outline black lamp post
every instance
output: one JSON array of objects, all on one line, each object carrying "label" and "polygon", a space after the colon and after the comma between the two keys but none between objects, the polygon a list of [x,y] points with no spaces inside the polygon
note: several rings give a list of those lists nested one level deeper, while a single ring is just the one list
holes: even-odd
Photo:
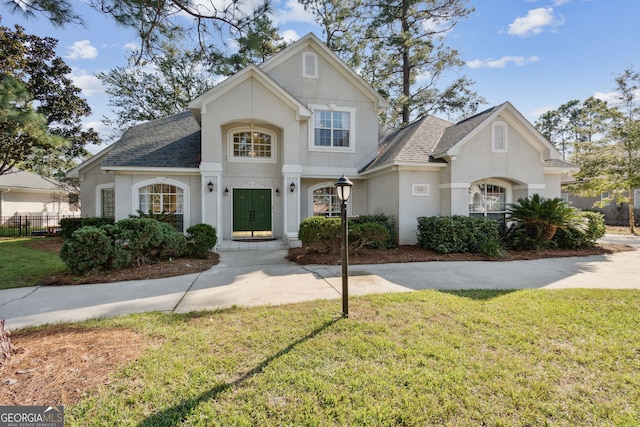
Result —
[{"label": "black lamp post", "polygon": [[353,184],[344,174],[335,184],[338,197],[341,202],[341,234],[342,246],[341,253],[342,275],[342,281],[343,317],[348,317],[348,232],[347,209],[347,202],[351,194],[351,188]]}]

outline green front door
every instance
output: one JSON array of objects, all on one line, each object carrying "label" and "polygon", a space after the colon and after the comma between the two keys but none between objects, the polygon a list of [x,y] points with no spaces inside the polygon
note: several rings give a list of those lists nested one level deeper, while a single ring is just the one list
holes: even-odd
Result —
[{"label": "green front door", "polygon": [[271,236],[271,190],[267,189],[233,189],[233,229],[234,237],[264,237]]}]

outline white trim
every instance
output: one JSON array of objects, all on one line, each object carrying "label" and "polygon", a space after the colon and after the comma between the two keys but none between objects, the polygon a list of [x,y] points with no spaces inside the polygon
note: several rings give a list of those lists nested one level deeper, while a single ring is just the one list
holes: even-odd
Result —
[{"label": "white trim", "polygon": [[[115,182],[109,182],[111,183],[102,184],[95,186],[95,217],[102,217],[102,190],[105,189],[111,188],[115,190]],[[117,202],[117,199],[113,200]],[[115,198],[115,193],[114,196]]]},{"label": "white trim", "polygon": [[[308,199],[308,208],[307,212],[309,217],[314,216],[313,203],[313,194],[315,190],[328,187],[335,188],[335,181],[324,181],[324,182],[316,184],[308,188],[307,192],[308,194],[307,201]],[[349,216],[351,212],[351,203],[347,203],[347,215]]]},{"label": "white trim", "polygon": [[138,167],[106,166],[102,166],[100,170],[107,171],[122,171],[133,172],[136,174],[164,174],[168,175],[177,174],[183,174],[200,175],[200,168],[178,168],[156,167]]},{"label": "white trim", "polygon": [[[312,52],[303,52],[302,57],[302,77],[307,78],[318,79],[318,66],[317,55]],[[313,58],[313,65],[310,73],[307,64],[307,58]]]},{"label": "white trim", "polygon": [[163,177],[157,177],[145,180],[132,184],[131,191],[132,202],[131,207],[132,211],[131,214],[136,215],[139,208],[139,189],[142,187],[153,184],[166,184],[175,186],[183,190],[183,231],[186,231],[190,226],[190,207],[191,203],[190,188],[189,184],[184,182],[169,178]]},{"label": "white trim", "polygon": [[330,167],[303,167],[302,169],[301,176],[304,178],[335,178],[336,180],[343,174],[353,179],[355,177],[359,176],[358,170],[354,168]]},{"label": "white trim", "polygon": [[[507,138],[508,133],[507,129],[508,129],[506,122],[498,120],[492,123],[491,126],[491,142],[492,152],[501,153],[506,153],[508,150],[508,136]],[[496,135],[497,137],[496,128],[502,128],[502,147],[497,147],[496,144]]]},{"label": "white trim", "polygon": [[[227,133],[227,161],[230,162],[264,163],[277,163],[277,137],[275,133],[268,129],[260,127],[242,126],[230,129]],[[233,135],[240,132],[261,133],[269,135],[271,138],[271,157],[245,157],[239,156],[237,157],[233,155],[234,150],[233,143]]]},{"label": "white trim", "polygon": [[[332,104],[318,105],[317,103],[308,105],[312,112],[311,120],[309,122],[309,151],[331,152],[340,153],[355,153],[356,137],[356,108],[339,106]],[[328,147],[315,145],[315,115],[317,111],[346,112],[350,113],[349,142],[349,147],[340,147],[330,146]]]},{"label": "white trim", "polygon": [[469,189],[471,185],[471,183],[447,183],[443,184],[440,184],[439,189]]},{"label": "white trim", "polygon": [[547,185],[543,184],[520,184],[522,185],[516,185],[512,186],[513,191],[514,190],[545,190]]}]

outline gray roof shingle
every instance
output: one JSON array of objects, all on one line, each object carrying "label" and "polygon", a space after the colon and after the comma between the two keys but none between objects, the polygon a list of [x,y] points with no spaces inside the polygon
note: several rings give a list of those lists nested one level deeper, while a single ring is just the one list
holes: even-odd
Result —
[{"label": "gray roof shingle", "polygon": [[47,178],[33,173],[12,168],[10,171],[0,176],[0,187],[4,188],[37,190],[52,191],[68,191],[69,187],[65,184],[51,178]]},{"label": "gray roof shingle", "polygon": [[110,167],[155,167],[178,168],[198,168],[200,163],[201,149],[201,129],[191,112],[188,111],[134,126],[128,129],[103,160],[102,166]]},{"label": "gray roof shingle", "polygon": [[427,116],[400,130],[394,130],[386,126],[381,126],[379,133],[379,145],[377,157],[363,169],[370,169],[391,161],[410,162],[420,162],[425,163],[438,161],[431,156],[433,149],[436,145],[444,131],[453,124],[444,120],[431,116]]}]

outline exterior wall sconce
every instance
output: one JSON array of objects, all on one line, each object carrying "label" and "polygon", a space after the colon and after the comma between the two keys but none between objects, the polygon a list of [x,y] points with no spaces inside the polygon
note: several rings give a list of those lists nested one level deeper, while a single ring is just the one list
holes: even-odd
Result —
[{"label": "exterior wall sconce", "polygon": [[296,187],[296,186],[294,182],[292,182],[289,187],[291,192],[293,193]]},{"label": "exterior wall sconce", "polygon": [[227,186],[224,191],[224,195],[227,196],[228,196],[229,192],[229,190]]},{"label": "exterior wall sconce", "polygon": [[276,196],[279,196],[280,195],[280,191],[279,188],[276,188],[275,192]]},{"label": "exterior wall sconce", "polygon": [[212,181],[209,181],[207,185],[207,186],[209,190],[209,192],[213,192],[214,187],[214,183],[213,185]]},{"label": "exterior wall sconce", "polygon": [[342,300],[343,309],[342,316],[346,318],[348,317],[348,232],[347,209],[347,202],[351,194],[351,191],[353,184],[344,174],[335,184],[337,192],[337,195],[341,203],[341,237],[342,243],[341,254],[342,276]]}]

